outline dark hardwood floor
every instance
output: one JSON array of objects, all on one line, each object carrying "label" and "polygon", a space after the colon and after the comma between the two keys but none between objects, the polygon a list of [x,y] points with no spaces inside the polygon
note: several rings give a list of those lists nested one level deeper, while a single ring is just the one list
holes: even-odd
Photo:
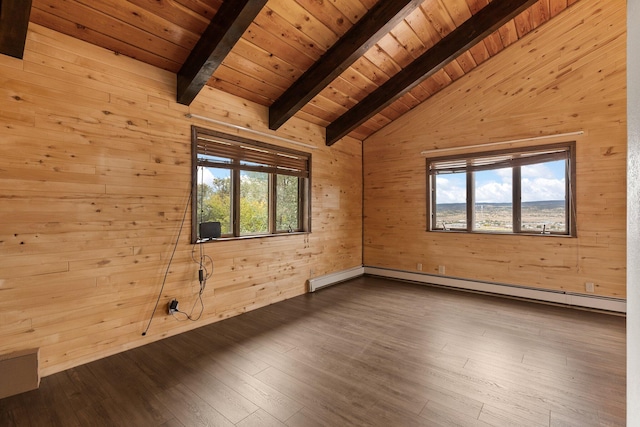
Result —
[{"label": "dark hardwood floor", "polygon": [[0,400],[0,426],[191,426],[196,425],[235,426],[551,426],[625,426],[625,321],[624,317],[374,278],[364,277],[296,298],[41,379],[41,389]]}]

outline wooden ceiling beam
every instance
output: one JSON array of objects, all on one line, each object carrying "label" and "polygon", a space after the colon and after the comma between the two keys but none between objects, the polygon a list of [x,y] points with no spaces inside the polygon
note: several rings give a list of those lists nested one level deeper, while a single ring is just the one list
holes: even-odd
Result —
[{"label": "wooden ceiling beam", "polygon": [[0,0],[0,53],[21,59],[23,58],[31,8],[32,0]]},{"label": "wooden ceiling beam", "polygon": [[269,109],[269,129],[276,130],[348,68],[385,35],[387,34],[417,7],[421,4],[424,0],[402,0],[384,1],[379,2],[365,15],[316,62],[281,95],[272,105]]},{"label": "wooden ceiling beam", "polygon": [[264,6],[268,0],[230,0],[224,1],[181,68],[177,76],[177,102],[184,105],[189,105],[205,85],[222,62]]},{"label": "wooden ceiling beam", "polygon": [[442,39],[431,48],[394,76],[367,96],[360,102],[329,125],[326,130],[326,144],[330,146],[408,92],[423,81],[437,72],[462,53],[472,47],[530,6],[538,0],[494,0]]}]

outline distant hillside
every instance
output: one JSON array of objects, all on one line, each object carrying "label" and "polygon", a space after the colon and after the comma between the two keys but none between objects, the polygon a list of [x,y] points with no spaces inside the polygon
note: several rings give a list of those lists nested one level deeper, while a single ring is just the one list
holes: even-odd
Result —
[{"label": "distant hillside", "polygon": [[[558,232],[562,233],[566,231],[566,222],[565,201],[561,200],[522,202],[522,229],[536,233],[546,231]],[[474,213],[475,221],[474,230],[509,232],[513,230],[513,216],[511,203],[476,203]],[[466,203],[443,203],[436,206],[436,223],[451,229],[466,228]]]},{"label": "distant hillside", "polygon": [[[564,209],[565,201],[563,200],[554,200],[550,201],[544,201],[522,202],[522,208],[543,210],[554,209]],[[438,210],[444,209],[450,211],[466,211],[466,203],[438,203],[437,206]],[[511,207],[511,203],[476,203],[476,208],[480,207],[509,208]]]}]

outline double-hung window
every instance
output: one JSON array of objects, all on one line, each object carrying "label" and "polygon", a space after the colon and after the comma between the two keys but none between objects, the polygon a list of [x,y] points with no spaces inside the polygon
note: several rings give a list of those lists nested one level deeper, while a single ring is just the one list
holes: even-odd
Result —
[{"label": "double-hung window", "polygon": [[575,215],[575,142],[524,148],[432,158],[427,158],[429,231],[456,231],[469,232],[576,236]]},{"label": "double-hung window", "polygon": [[310,231],[310,174],[311,154],[192,126],[192,133],[192,183],[192,241],[200,241],[200,223],[220,222],[221,238],[238,238],[252,236],[261,236]]}]

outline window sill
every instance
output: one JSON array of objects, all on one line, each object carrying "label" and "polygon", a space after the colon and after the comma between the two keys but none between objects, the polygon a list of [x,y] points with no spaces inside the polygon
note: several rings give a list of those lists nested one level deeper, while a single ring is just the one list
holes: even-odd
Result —
[{"label": "window sill", "polygon": [[198,240],[195,242],[196,244],[201,243],[220,242],[227,241],[232,241],[247,240],[268,238],[275,237],[279,237],[295,235],[307,235],[312,233],[309,231],[300,231],[298,232],[285,232],[274,234],[266,234],[252,235],[235,237],[224,237],[202,240]]},{"label": "window sill", "polygon": [[478,231],[456,230],[427,230],[427,232],[442,233],[464,234],[485,235],[492,235],[501,236],[505,235],[514,236],[552,237],[565,238],[573,238],[578,236],[566,234],[543,233],[525,232],[518,233],[508,232],[498,232]]}]

